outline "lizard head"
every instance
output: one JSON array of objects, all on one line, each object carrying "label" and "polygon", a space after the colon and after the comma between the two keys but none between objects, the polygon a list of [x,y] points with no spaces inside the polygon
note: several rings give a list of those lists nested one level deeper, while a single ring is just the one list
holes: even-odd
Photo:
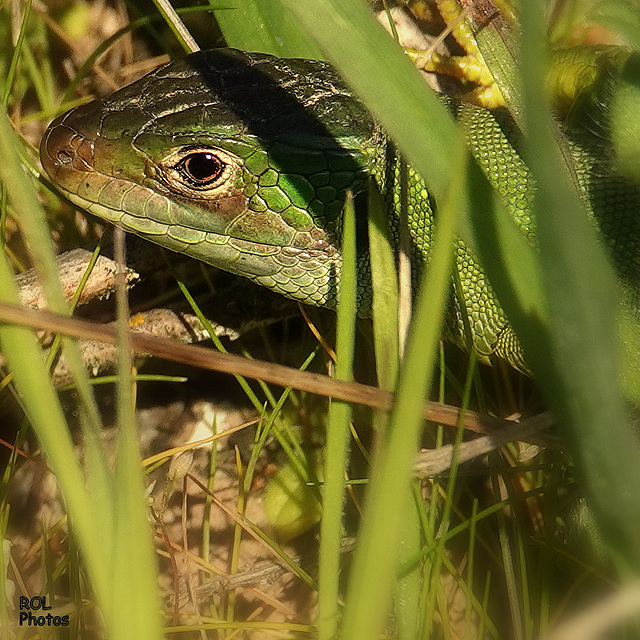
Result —
[{"label": "lizard head", "polygon": [[43,168],[57,187],[74,203],[96,215],[174,251],[178,251],[228,271],[244,275],[286,295],[308,303],[331,306],[339,273],[341,213],[347,190],[357,193],[366,189],[368,156],[375,128],[368,114],[325,63],[299,60],[279,60],[269,56],[224,50],[197,53],[163,67],[104,99],[75,108],[52,122],[40,143]]}]

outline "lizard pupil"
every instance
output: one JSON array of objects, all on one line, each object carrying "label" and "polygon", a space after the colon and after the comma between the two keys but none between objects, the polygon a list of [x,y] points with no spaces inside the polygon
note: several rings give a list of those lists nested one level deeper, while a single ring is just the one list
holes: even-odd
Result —
[{"label": "lizard pupil", "polygon": [[191,153],[183,160],[182,165],[183,170],[187,178],[197,186],[206,186],[214,182],[223,173],[224,165],[217,156],[210,152],[204,152]]}]

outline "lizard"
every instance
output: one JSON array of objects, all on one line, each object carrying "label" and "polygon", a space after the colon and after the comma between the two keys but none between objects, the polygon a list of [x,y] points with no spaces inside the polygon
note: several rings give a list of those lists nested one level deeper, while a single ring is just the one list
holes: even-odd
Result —
[{"label": "lizard", "polygon": [[[106,98],[77,107],[53,121],[43,136],[40,149],[42,165],[56,187],[76,205],[145,239],[249,279],[304,304],[335,308],[341,269],[341,216],[347,193],[354,193],[359,220],[363,221],[367,190],[375,184],[385,198],[392,237],[397,238],[402,204],[399,185],[402,161],[391,140],[327,62],[287,59],[229,49],[217,49],[195,53],[172,62]],[[621,278],[637,286],[640,191],[635,184],[616,174],[602,131],[590,132],[587,126],[567,133],[581,191]],[[472,153],[527,238],[535,243],[535,222],[530,211],[535,185],[521,156],[521,133],[506,109],[491,110],[443,97],[463,128]],[[519,370],[529,370],[517,339],[479,262],[462,239],[455,246],[455,266],[461,287],[452,287],[443,336],[464,348],[470,341],[481,360],[502,357]],[[438,206],[419,174],[408,167],[407,209],[414,280],[427,268]],[[359,316],[371,314],[372,290],[367,241],[361,233],[357,248]]]}]

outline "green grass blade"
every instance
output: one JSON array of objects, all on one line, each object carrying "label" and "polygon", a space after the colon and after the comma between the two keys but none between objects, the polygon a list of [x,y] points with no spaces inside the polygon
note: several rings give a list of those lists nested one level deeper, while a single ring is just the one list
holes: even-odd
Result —
[{"label": "green grass blade", "polygon": [[[15,208],[20,214],[17,220],[23,233],[50,309],[65,314],[71,313],[58,278],[58,269],[52,240],[45,216],[34,189],[23,168],[17,151],[20,146],[3,109],[1,140],[4,161],[0,176],[6,187]],[[98,516],[107,540],[110,527],[111,498],[106,459],[102,452],[101,419],[89,383],[80,352],[75,342],[66,338],[62,338],[63,351],[73,376],[79,398],[87,460],[87,476],[94,498],[99,507]]]},{"label": "green grass blade", "polygon": [[589,18],[610,29],[614,33],[621,37],[636,50],[640,50],[640,15],[639,6],[636,0],[602,0],[596,3],[589,9]]},{"label": "green grass blade", "polygon": [[629,488],[640,484],[640,448],[636,437],[628,426],[619,386],[616,331],[616,314],[619,304],[614,277],[595,232],[565,171],[553,136],[550,111],[542,90],[546,57],[540,46],[542,8],[536,1],[522,6],[523,35],[522,40],[522,67],[528,163],[538,183],[535,206],[539,237],[540,263],[549,315],[548,352],[537,357],[530,347],[532,366],[562,427],[590,494],[591,503],[614,554],[627,571],[640,572],[640,548],[637,543],[637,533],[640,528],[640,505]]},{"label": "green grass blade", "polygon": [[502,305],[524,345],[532,344],[542,348],[541,332],[548,322],[544,305],[543,288],[538,257],[505,209],[504,205],[499,199],[477,165],[471,163],[468,173],[471,206],[469,208],[470,234],[476,254],[487,272]]},{"label": "green grass blade", "polygon": [[398,382],[396,401],[391,416],[385,445],[379,448],[380,457],[374,464],[350,582],[342,636],[351,640],[368,640],[383,632],[396,569],[399,558],[397,551],[402,534],[403,520],[402,516],[409,504],[411,481],[409,469],[411,460],[416,450],[418,434],[422,423],[420,402],[429,387],[449,287],[457,222],[464,207],[465,190],[460,188],[465,176],[466,145],[460,137],[453,155],[458,177],[451,185],[449,196],[442,204],[434,240],[434,250],[429,269],[417,295],[414,317]]},{"label": "green grass blade", "polygon": [[368,219],[369,235],[369,245],[371,265],[371,278],[373,290],[372,314],[376,363],[376,371],[380,387],[391,391],[396,384],[399,352],[398,317],[398,282],[394,251],[391,241],[386,204],[378,189],[372,188],[369,193]]},{"label": "green grass blade", "polygon": [[[105,545],[102,528],[107,539],[109,534],[108,516],[93,512],[64,417],[55,391],[50,380],[41,349],[31,331],[17,327],[2,327],[3,351],[16,378],[16,382],[34,427],[56,475],[79,537],[81,546],[94,580],[96,592],[103,598],[108,591],[106,577],[103,573],[108,565],[104,553]],[[53,252],[47,232],[42,229],[43,214],[33,188],[22,168],[16,152],[18,144],[5,111],[0,109],[0,152],[4,160],[0,165],[0,177],[16,209],[22,213],[21,222],[32,241],[31,248],[36,251],[48,246],[51,255],[44,255],[43,260],[53,259]],[[92,479],[93,501],[98,507],[109,508],[108,484],[106,480],[105,463],[98,454],[97,442],[93,441],[95,446],[89,449],[89,455],[93,455],[97,465]],[[0,262],[2,298],[6,301],[17,302],[18,298],[13,276],[4,257]],[[59,284],[49,267],[41,265],[53,292]],[[61,292],[58,288],[59,296],[49,297],[51,308],[66,308]],[[36,220],[39,211],[41,221]]]},{"label": "green grass blade", "polygon": [[[318,601],[318,640],[332,640],[336,636],[339,620],[340,587],[339,583],[341,555],[340,550],[343,525],[342,520],[344,497],[345,470],[348,456],[349,432],[352,411],[349,403],[332,400],[329,408],[322,499],[323,515],[321,523]],[[353,359],[355,335],[357,298],[356,242],[355,208],[353,198],[348,197],[344,209],[343,241],[342,245],[343,257],[338,302],[335,375],[338,380],[353,381]]]},{"label": "green grass blade", "polygon": [[[615,90],[610,107],[610,119],[611,137],[615,154],[615,165],[622,174],[636,181],[640,180],[640,120],[637,116],[640,112],[640,45],[633,56],[631,56],[625,65],[617,82]],[[637,14],[640,22],[640,9]]]},{"label": "green grass blade", "polygon": [[290,16],[280,3],[267,0],[237,0],[235,8],[216,10],[216,19],[225,36],[228,45],[249,51],[267,53],[281,57],[296,57],[316,59],[322,59],[321,51]]},{"label": "green grass blade", "polygon": [[2,105],[6,106],[11,92],[16,74],[17,65],[21,54],[27,29],[27,26],[31,10],[32,0],[28,0],[24,8],[21,27],[19,33],[17,42],[13,54],[5,82],[2,98]]},{"label": "green grass blade", "polygon": [[[112,607],[119,614],[112,619],[109,631],[111,637],[134,640],[140,638],[151,640],[161,637],[160,612],[161,606],[157,585],[157,568],[145,497],[145,486],[138,441],[133,374],[133,356],[129,341],[129,309],[124,274],[121,275],[117,290],[118,378],[116,385],[119,434],[114,476],[115,484],[114,507],[115,514]],[[118,262],[124,264],[124,231],[116,230],[116,257]]]},{"label": "green grass blade", "polygon": [[[113,486],[100,431],[100,422],[76,345],[65,339],[65,349],[68,361],[75,369],[77,386],[84,401],[81,416],[85,438],[86,468],[81,469],[65,418],[47,368],[41,348],[32,331],[18,327],[4,326],[0,331],[3,352],[12,371],[29,417],[60,487],[71,525],[86,564],[91,584],[103,614],[106,630],[124,630],[115,637],[147,638],[151,640],[160,636],[155,571],[145,571],[144,560],[152,556],[152,551],[122,557],[116,550],[136,549],[129,536],[118,536],[118,518],[124,513],[145,530],[147,545],[149,536],[141,483],[136,487],[138,519],[133,518],[131,509],[119,513],[115,496],[120,500],[126,499],[133,484]],[[68,306],[61,291],[49,233],[32,185],[20,163],[16,151],[18,144],[3,108],[0,112],[0,151],[5,161],[0,169],[0,176],[16,211],[20,212],[20,223],[42,277],[50,307],[65,312]],[[18,298],[15,284],[4,255],[0,258],[0,294],[5,301],[17,302]],[[121,602],[132,603],[137,602],[139,606],[133,610],[123,607]],[[138,467],[129,468],[129,472],[140,474],[139,460]],[[139,584],[130,578],[132,574],[139,579]],[[120,582],[113,579],[124,575]],[[139,538],[145,540],[144,532]]]},{"label": "green grass blade", "polygon": [[[521,123],[522,111],[520,77],[517,65],[515,41],[513,31],[515,27],[497,9],[492,14],[489,7],[489,2],[484,6],[472,7],[468,19],[472,27],[478,46],[482,50],[482,55],[500,89],[501,93],[510,112],[517,122]],[[488,21],[486,12],[490,13],[492,18]]]}]

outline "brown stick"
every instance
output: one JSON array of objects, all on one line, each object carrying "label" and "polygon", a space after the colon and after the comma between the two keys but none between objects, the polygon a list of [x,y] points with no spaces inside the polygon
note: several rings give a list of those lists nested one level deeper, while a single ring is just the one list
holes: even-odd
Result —
[{"label": "brown stick", "polygon": [[[250,360],[238,355],[219,352],[209,348],[191,345],[184,345],[171,340],[142,333],[132,330],[130,336],[132,347],[136,353],[152,355],[165,359],[209,370],[238,375],[337,399],[388,411],[393,403],[393,394],[375,387],[354,382],[342,382],[323,375],[303,371],[277,364],[259,360]],[[0,303],[0,322],[28,326],[35,329],[51,331],[75,337],[116,344],[114,327],[81,319],[63,316],[49,311],[28,309],[19,305]],[[485,434],[513,426],[514,422],[466,410],[463,416],[464,429]],[[425,405],[423,415],[426,420],[449,426],[457,426],[462,418],[460,408],[429,401]]]}]

